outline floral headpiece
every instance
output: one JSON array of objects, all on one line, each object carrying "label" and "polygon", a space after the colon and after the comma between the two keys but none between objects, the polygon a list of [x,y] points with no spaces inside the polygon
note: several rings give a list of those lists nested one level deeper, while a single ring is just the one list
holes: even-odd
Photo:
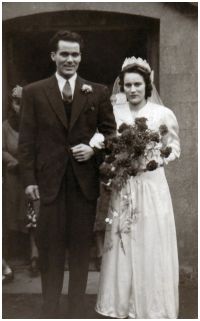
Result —
[{"label": "floral headpiece", "polygon": [[151,73],[151,68],[149,64],[148,64],[146,60],[143,60],[143,59],[139,57],[137,58],[133,56],[129,58],[126,58],[122,66],[122,71],[123,71],[134,66],[136,66],[140,67],[145,71],[149,73]]}]

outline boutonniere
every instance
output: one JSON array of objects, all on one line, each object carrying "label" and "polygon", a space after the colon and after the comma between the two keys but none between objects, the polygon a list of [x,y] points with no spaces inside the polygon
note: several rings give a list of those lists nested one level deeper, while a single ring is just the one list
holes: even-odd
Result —
[{"label": "boutonniere", "polygon": [[85,84],[83,84],[81,88],[81,91],[87,94],[90,93],[94,92],[93,91],[93,90],[92,86]]}]

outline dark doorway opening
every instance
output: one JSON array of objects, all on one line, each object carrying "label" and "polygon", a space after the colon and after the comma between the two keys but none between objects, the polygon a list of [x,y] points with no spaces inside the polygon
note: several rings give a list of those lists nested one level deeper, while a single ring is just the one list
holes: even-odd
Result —
[{"label": "dark doorway opening", "polygon": [[155,72],[155,81],[158,88],[159,44],[159,20],[118,13],[78,11],[73,11],[69,12],[63,12],[45,13],[23,17],[16,18],[5,22],[3,27],[4,41],[4,48],[6,68],[5,75],[7,87],[9,88],[20,82],[25,83],[29,83],[47,77],[53,73],[55,68],[51,61],[48,46],[49,40],[56,30],[63,29],[68,29],[76,31],[83,35],[85,43],[85,48],[82,55],[82,61],[80,67],[79,72],[82,77],[92,81],[106,84],[111,89],[114,82],[121,68],[122,63],[125,58],[133,55],[142,57],[148,60],[152,66]]},{"label": "dark doorway opening", "polygon": [[[96,82],[104,83],[111,86],[120,71],[124,58],[133,55],[144,57],[146,58],[147,52],[147,36],[144,31],[139,35],[133,30],[127,30],[124,36],[124,30],[108,30],[80,31],[85,43],[82,55],[82,61],[80,65],[79,72],[82,77],[90,80]],[[44,78],[52,74],[55,70],[54,64],[50,59],[50,54],[48,48],[48,42],[52,35],[52,32],[46,32],[39,35],[34,33],[30,33],[16,34],[12,39],[12,45],[14,49],[12,60],[12,62],[16,69],[16,76],[19,80],[23,80],[28,83]],[[13,82],[13,67],[8,78]]]}]

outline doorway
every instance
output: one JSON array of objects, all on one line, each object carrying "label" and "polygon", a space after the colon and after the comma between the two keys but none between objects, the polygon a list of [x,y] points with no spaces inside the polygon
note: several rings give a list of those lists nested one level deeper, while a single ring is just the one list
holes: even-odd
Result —
[{"label": "doorway", "polygon": [[120,71],[124,58],[132,56],[141,57],[149,62],[153,69],[155,74],[155,82],[158,89],[159,85],[159,20],[138,16],[116,13],[90,11],[66,11],[62,12],[44,13],[20,17],[14,19],[8,20],[3,23],[3,118],[5,118],[7,113],[7,98],[10,91],[16,84],[23,85],[45,78],[51,75],[55,72],[55,67],[51,60],[48,45],[49,40],[56,31],[60,29],[68,29],[80,33],[83,37],[85,44],[82,54],[82,61],[80,65],[79,72],[80,76],[91,81],[108,85],[111,94],[114,82]]},{"label": "doorway", "polygon": [[155,74],[155,82],[158,89],[159,85],[159,20],[131,15],[105,12],[72,11],[70,12],[64,12],[44,13],[17,18],[3,22],[3,46],[5,67],[4,72],[4,83],[7,89],[11,88],[17,83],[26,84],[49,76],[55,71],[54,66],[50,59],[48,44],[50,38],[58,29],[69,29],[80,33],[83,37],[85,44],[82,56],[82,60],[79,70],[80,76],[91,81],[107,84],[111,91],[114,82],[121,68],[121,66],[125,58],[135,55],[147,59],[154,70]]}]

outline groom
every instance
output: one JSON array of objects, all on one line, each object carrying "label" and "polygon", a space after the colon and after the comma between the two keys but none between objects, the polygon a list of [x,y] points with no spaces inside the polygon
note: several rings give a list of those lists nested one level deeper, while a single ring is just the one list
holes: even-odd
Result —
[{"label": "groom", "polygon": [[96,203],[99,192],[99,177],[96,153],[89,145],[91,139],[97,130],[105,136],[115,133],[116,126],[107,90],[105,86],[87,81],[79,77],[77,72],[81,59],[81,52],[83,45],[82,38],[78,34],[68,31],[58,31],[51,40],[51,58],[56,66],[56,72],[52,77],[36,82],[24,87],[22,101],[22,109],[19,144],[19,156],[23,181],[26,195],[32,200],[40,199],[40,216],[37,224],[36,239],[39,250],[39,259],[41,274],[43,301],[42,318],[56,318],[63,282],[66,244],[70,250],[69,264],[69,285],[68,289],[69,305],[69,318],[79,318],[84,316],[84,297],[87,281],[89,261],[89,251],[95,217]]}]

